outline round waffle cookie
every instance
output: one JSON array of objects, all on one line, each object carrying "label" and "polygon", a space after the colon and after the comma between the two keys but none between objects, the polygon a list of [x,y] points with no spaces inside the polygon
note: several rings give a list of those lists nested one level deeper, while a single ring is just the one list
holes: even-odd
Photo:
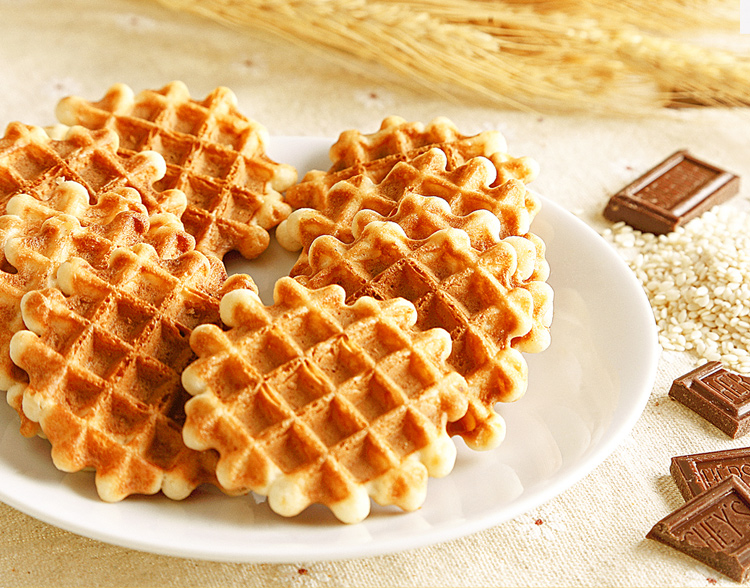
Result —
[{"label": "round waffle cookie", "polygon": [[[392,222],[398,225],[410,241],[420,241],[428,239],[437,232],[446,229],[459,229],[468,235],[470,247],[478,253],[483,253],[501,243],[502,226],[498,218],[489,211],[481,209],[466,215],[454,215],[446,201],[437,197],[426,197],[410,193],[400,201],[397,211],[385,217],[371,210],[363,210],[355,216],[351,230],[356,241],[371,222]],[[546,247],[542,239],[532,233],[521,235],[528,243],[505,237],[506,242],[521,244],[517,263],[522,262],[515,274],[525,277],[517,283],[530,290],[533,300],[533,326],[527,335],[513,339],[512,345],[519,350],[532,353],[541,352],[549,346],[553,293],[548,284],[544,284],[549,277],[550,269],[545,257]],[[533,258],[533,269],[527,265]],[[535,251],[531,256],[531,246]]]},{"label": "round waffle cookie", "polygon": [[349,304],[364,295],[386,300],[401,297],[413,302],[417,312],[417,329],[441,327],[450,333],[453,343],[447,363],[467,380],[470,407],[466,417],[449,426],[450,433],[462,436],[469,446],[476,449],[487,449],[496,446],[504,439],[504,422],[493,410],[495,403],[518,400],[527,388],[527,365],[519,350],[540,351],[548,346],[551,316],[552,290],[545,281],[547,275],[543,244],[538,238],[508,237],[481,252],[473,248],[467,232],[452,228],[442,229],[422,240],[410,240],[399,225],[393,222],[371,221],[353,243],[345,244],[331,236],[322,236],[314,241],[309,252],[310,275],[296,278],[311,289],[337,284],[344,288]]},{"label": "round waffle cookie", "polygon": [[304,208],[294,211],[277,229],[277,238],[282,246],[289,250],[303,249],[300,257],[291,274],[298,275],[308,272],[306,258],[307,250],[315,238],[322,235],[332,235],[347,243],[353,240],[352,230],[354,218],[360,211],[369,210],[387,216],[395,212],[401,199],[408,194],[439,197],[445,200],[454,214],[464,216],[481,209],[488,210],[499,218],[501,236],[522,235],[528,232],[532,221],[539,209],[539,200],[517,179],[492,187],[497,173],[491,161],[484,157],[476,157],[451,170],[444,150],[433,148],[410,161],[397,163],[383,180],[376,183],[361,175],[337,183],[327,191],[325,201],[317,203],[317,208]]},{"label": "round waffle cookie", "polygon": [[71,472],[89,468],[96,470],[96,489],[104,501],[117,501],[131,494],[152,494],[162,490],[166,497],[184,499],[199,483],[215,482],[216,453],[198,452],[184,446],[181,433],[187,394],[181,384],[181,371],[195,358],[189,346],[189,334],[198,324],[219,323],[219,298],[229,290],[254,286],[246,275],[227,279],[222,263],[193,250],[169,261],[161,258],[152,246],[140,243],[130,248],[114,248],[104,269],[97,269],[79,257],[61,264],[57,272],[58,289],[35,290],[24,295],[21,306],[23,320],[28,330],[18,331],[10,341],[11,359],[28,374],[28,381],[18,392],[26,418],[37,423],[51,444],[53,461],[60,470]]},{"label": "round waffle cookie", "polygon": [[434,196],[425,196],[415,193],[407,193],[398,202],[397,208],[389,214],[382,214],[370,209],[364,209],[356,214],[352,222],[351,233],[354,241],[358,238],[370,222],[377,221],[381,222],[388,221],[398,224],[409,239],[419,240],[428,238],[436,232],[443,229],[452,228],[463,230],[469,236],[472,248],[482,251],[500,242],[503,228],[497,216],[488,210],[481,208],[463,215],[453,214],[450,204],[445,199]]},{"label": "round waffle cookie", "polygon": [[527,182],[532,180],[538,172],[538,164],[528,157],[513,158],[506,154],[506,143],[502,134],[496,131],[487,131],[471,136],[462,135],[451,121],[444,117],[438,117],[425,126],[419,122],[408,122],[399,116],[391,116],[384,119],[379,130],[371,134],[364,134],[356,130],[344,131],[330,150],[331,166],[328,171],[314,170],[307,172],[301,182],[291,187],[286,194],[286,200],[294,209],[311,208],[326,214],[327,191],[338,182],[361,176],[375,183],[381,182],[397,163],[404,161],[409,162],[432,148],[438,148],[446,154],[446,168],[451,171],[474,157],[483,156],[491,158],[497,169],[494,185],[499,185],[512,178]]},{"label": "round waffle cookie", "polygon": [[165,160],[156,152],[146,151],[133,158],[125,159],[117,154],[119,139],[115,132],[107,129],[91,131],[82,127],[57,128],[51,137],[43,128],[15,122],[9,124],[4,135],[0,140],[0,212],[4,212],[7,201],[16,194],[26,193],[42,201],[56,184],[65,181],[74,181],[85,187],[93,204],[99,193],[111,191],[123,187],[129,187],[137,190],[150,214],[165,213],[182,214],[186,204],[185,194],[178,190],[157,191],[153,184],[164,176],[166,169]]},{"label": "round waffle cookie", "polygon": [[425,125],[419,121],[410,122],[399,116],[389,116],[384,119],[376,132],[368,134],[355,129],[343,131],[330,149],[329,154],[332,164],[327,173],[332,173],[377,161],[404,156],[412,157],[421,150],[443,145],[454,145],[464,154],[474,153],[485,155],[496,152],[505,152],[507,147],[504,137],[498,131],[488,131],[472,136],[462,135],[455,124],[446,117],[437,117]]},{"label": "round waffle cookie", "polygon": [[26,374],[11,361],[9,350],[11,337],[24,326],[21,314],[21,299],[28,291],[57,286],[57,269],[72,257],[79,257],[98,268],[106,267],[109,255],[115,248],[143,242],[148,243],[163,257],[174,257],[194,248],[193,239],[183,231],[177,218],[166,213],[149,218],[137,191],[127,187],[100,194],[96,205],[89,204],[89,195],[83,186],[74,182],[63,182],[53,188],[40,200],[25,194],[14,195],[7,203],[7,214],[0,218],[0,260],[0,314],[5,318],[0,323],[0,390],[8,390],[8,400],[21,416],[21,431],[28,436],[38,433],[38,426],[23,415],[19,390],[27,381]]},{"label": "round waffle cookie", "polygon": [[192,99],[184,83],[175,81],[158,90],[145,90],[137,94],[124,84],[113,85],[99,102],[90,102],[78,97],[67,97],[58,104],[57,117],[65,125],[82,125],[91,129],[113,129],[120,138],[118,153],[127,158],[147,150],[154,150],[163,156],[167,164],[166,175],[156,186],[161,190],[177,188],[187,195],[187,206],[181,217],[187,231],[195,236],[198,250],[221,257],[230,250],[236,250],[250,260],[266,250],[269,243],[269,231],[292,211],[280,194],[297,181],[297,173],[291,166],[274,162],[266,155],[267,131],[262,125],[245,117],[238,109],[235,95],[228,88],[218,87],[202,101]]},{"label": "round waffle cookie", "polygon": [[464,415],[467,407],[464,379],[444,364],[450,352],[450,338],[441,328],[418,332],[412,329],[417,317],[413,305],[404,300],[377,301],[366,297],[346,306],[343,291],[338,285],[311,291],[290,278],[281,278],[276,284],[273,305],[265,307],[254,292],[237,290],[222,298],[221,317],[229,331],[210,325],[195,328],[190,343],[199,358],[183,372],[183,384],[194,397],[186,404],[185,443],[196,450],[215,449],[220,455],[216,473],[221,484],[231,490],[250,490],[268,497],[269,508],[285,516],[295,515],[313,503],[325,504],[343,522],[358,522],[370,512],[370,497],[382,505],[393,504],[410,511],[424,502],[427,476],[444,476],[452,470],[457,448],[446,433],[446,425]]}]

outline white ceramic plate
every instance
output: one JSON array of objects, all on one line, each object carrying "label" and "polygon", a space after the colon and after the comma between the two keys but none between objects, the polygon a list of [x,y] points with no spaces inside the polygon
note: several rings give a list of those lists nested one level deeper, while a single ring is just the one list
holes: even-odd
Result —
[{"label": "white ceramic plate", "polygon": [[[131,497],[118,504],[105,504],[96,497],[91,473],[64,474],[53,468],[46,440],[21,438],[14,412],[3,402],[0,411],[0,500],[41,520],[82,535],[131,548],[177,556],[237,562],[298,562],[363,557],[398,551],[463,536],[509,520],[551,499],[584,477],[615,449],[639,418],[654,382],[658,351],[654,321],[647,300],[631,272],[602,239],[584,223],[544,198],[543,208],[532,227],[546,242],[556,302],[551,347],[541,354],[527,356],[530,374],[529,391],[519,402],[499,407],[507,423],[507,439],[498,450],[475,453],[460,443],[456,466],[449,477],[429,481],[427,500],[420,510],[407,514],[392,508],[375,507],[366,521],[349,526],[338,523],[326,509],[314,506],[292,520],[279,517],[252,497],[230,498],[211,488],[198,490],[184,502],[173,502],[163,497]],[[271,157],[295,165],[299,171],[327,167],[328,140],[311,138],[276,138],[270,148]],[[286,273],[296,257],[281,250],[275,244],[260,260],[250,263],[234,258],[227,261],[230,271],[250,271],[268,304],[275,278]]]}]

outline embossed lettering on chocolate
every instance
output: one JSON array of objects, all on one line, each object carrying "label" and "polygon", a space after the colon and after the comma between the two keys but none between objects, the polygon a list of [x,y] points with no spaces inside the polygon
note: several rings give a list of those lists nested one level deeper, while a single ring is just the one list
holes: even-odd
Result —
[{"label": "embossed lettering on chocolate", "polygon": [[743,581],[750,576],[750,487],[734,474],[713,488],[699,495],[657,523],[647,535],[647,538],[666,544],[739,582]]},{"label": "embossed lettering on chocolate", "polygon": [[740,448],[673,457],[671,461],[670,472],[684,498],[688,500],[717,485],[723,480],[732,475],[738,475],[745,483],[750,483],[750,447],[742,447]]},{"label": "embossed lettering on chocolate", "polygon": [[726,369],[720,362],[712,361],[674,380],[668,395],[688,407],[713,424],[732,438],[736,438],[746,434],[750,429],[750,378]]}]

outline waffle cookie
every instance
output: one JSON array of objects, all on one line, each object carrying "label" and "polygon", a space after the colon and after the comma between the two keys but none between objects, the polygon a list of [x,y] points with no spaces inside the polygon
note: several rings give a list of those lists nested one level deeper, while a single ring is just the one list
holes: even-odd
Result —
[{"label": "waffle cookie", "polygon": [[402,297],[415,304],[418,316],[416,327],[423,330],[440,327],[449,332],[454,343],[447,363],[464,377],[468,384],[469,411],[465,417],[449,425],[449,432],[463,437],[471,448],[487,449],[498,445],[504,437],[504,422],[493,410],[494,403],[514,401],[526,392],[527,366],[520,351],[538,352],[548,347],[553,293],[546,281],[549,268],[544,260],[544,243],[536,237],[510,236],[483,251],[473,249],[467,232],[452,228],[442,229],[421,240],[409,239],[400,226],[393,222],[370,221],[353,244],[345,244],[331,236],[321,236],[313,242],[309,252],[310,276],[298,276],[298,281],[313,289],[337,283],[345,290],[347,303],[352,303],[364,295],[384,300]]},{"label": "waffle cookie", "polygon": [[24,417],[18,391],[27,380],[26,374],[11,362],[9,351],[11,336],[24,328],[21,316],[21,301],[24,294],[33,290],[57,286],[57,268],[72,257],[81,257],[96,268],[106,267],[109,255],[116,247],[127,246],[142,242],[150,244],[161,257],[175,257],[194,248],[193,239],[182,230],[178,218],[166,213],[149,217],[136,190],[125,188],[101,194],[96,205],[89,204],[89,195],[84,187],[74,182],[63,182],[52,188],[42,201],[25,194],[14,195],[7,203],[7,214],[0,218],[0,241],[3,263],[0,269],[0,311],[4,319],[0,324],[0,390],[8,390],[8,401],[21,415],[23,433],[28,436],[38,432],[38,426]]},{"label": "waffle cookie", "polygon": [[358,522],[369,514],[371,497],[380,504],[394,504],[408,511],[420,507],[425,497],[427,476],[443,476],[451,471],[457,449],[446,433],[446,424],[461,417],[466,409],[465,381],[459,375],[448,370],[444,362],[450,351],[450,337],[439,328],[417,333],[411,328],[417,318],[413,306],[404,300],[379,301],[364,297],[347,307],[342,289],[336,286],[311,291],[289,278],[282,278],[276,283],[273,306],[266,306],[251,292],[237,290],[221,299],[221,318],[231,329],[224,331],[212,325],[197,327],[191,337],[191,345],[200,358],[183,372],[183,384],[194,397],[186,405],[185,444],[196,449],[215,449],[220,455],[216,476],[224,487],[240,491],[248,489],[267,496],[271,510],[292,517],[313,503],[323,503],[343,522]]},{"label": "waffle cookie", "polygon": [[496,152],[505,152],[507,147],[504,137],[498,131],[489,131],[472,136],[462,135],[454,123],[445,117],[437,117],[426,125],[419,122],[410,122],[398,116],[389,116],[383,120],[377,132],[370,134],[364,134],[357,130],[344,131],[330,149],[329,154],[332,164],[328,172],[331,173],[385,159],[413,155],[421,149],[442,145],[457,145],[467,153],[486,155]]},{"label": "waffle cookie", "polygon": [[161,491],[170,498],[183,499],[201,482],[215,482],[216,453],[190,450],[183,443],[184,404],[188,397],[181,384],[181,371],[195,358],[189,346],[189,335],[197,324],[219,323],[219,296],[233,289],[253,287],[246,275],[227,279],[221,262],[193,250],[172,260],[160,259],[154,248],[142,242],[130,248],[119,247],[110,254],[106,269],[98,270],[79,257],[61,264],[57,273],[58,289],[35,290],[22,298],[22,317],[28,330],[18,331],[10,341],[11,359],[28,374],[28,383],[20,392],[24,414],[39,425],[44,436],[50,441],[53,461],[58,468],[69,473],[91,467],[96,473],[96,488],[103,501],[117,501],[131,494],[151,494]]},{"label": "waffle cookie", "polygon": [[[482,253],[498,245],[502,240],[500,223],[495,215],[486,210],[481,209],[464,216],[454,215],[446,201],[436,197],[425,197],[410,193],[400,201],[398,209],[386,218],[370,210],[363,210],[355,216],[352,229],[355,239],[359,237],[370,222],[392,222],[397,224],[410,241],[426,240],[439,231],[446,229],[459,229],[467,234],[471,248],[477,253]],[[550,269],[545,257],[546,246],[543,240],[532,232],[521,236],[535,249],[533,267],[524,269],[522,274],[526,276],[522,283],[529,285],[534,300],[533,325],[530,332],[512,341],[513,346],[521,351],[533,353],[540,352],[549,347],[553,292],[547,284],[541,285],[548,280]]]},{"label": "waffle cookie", "polygon": [[113,85],[99,102],[90,102],[78,97],[67,97],[58,104],[57,117],[65,125],[82,125],[91,129],[111,128],[120,136],[119,155],[131,157],[145,150],[155,150],[163,156],[167,164],[166,175],[157,185],[160,190],[179,189],[187,195],[187,206],[181,218],[187,231],[194,236],[199,250],[221,257],[230,250],[237,250],[249,260],[264,252],[269,242],[268,231],[286,217],[291,210],[280,194],[297,180],[296,170],[288,165],[273,162],[266,154],[267,132],[263,126],[245,117],[238,109],[235,95],[228,88],[218,87],[202,101],[193,100],[183,82],[172,82],[160,90],[145,90],[136,95],[124,84]]},{"label": "waffle cookie", "polygon": [[463,215],[453,214],[449,203],[442,198],[433,196],[424,196],[414,193],[408,193],[399,200],[397,208],[385,216],[373,210],[365,209],[357,213],[353,219],[351,230],[352,239],[358,238],[370,222],[393,222],[399,225],[409,239],[416,240],[426,239],[439,230],[451,228],[463,230],[468,235],[473,248],[482,251],[499,243],[502,238],[503,228],[497,216],[485,209],[479,209]]},{"label": "waffle cookie", "polygon": [[26,193],[42,201],[56,184],[67,180],[77,182],[86,188],[92,203],[96,201],[97,195],[124,187],[135,188],[140,194],[150,214],[171,213],[180,215],[186,204],[185,195],[178,190],[166,190],[160,193],[154,189],[154,182],[162,178],[166,170],[164,159],[156,152],[145,152],[128,160],[117,155],[119,139],[113,131],[105,130],[92,132],[82,127],[58,129],[53,139],[42,128],[15,122],[9,124],[4,135],[0,140],[0,212],[4,213],[7,202],[15,194]]},{"label": "waffle cookie", "polygon": [[426,126],[417,122],[407,122],[402,117],[392,116],[385,119],[377,132],[367,135],[355,130],[344,131],[330,150],[331,167],[328,171],[312,170],[305,175],[301,182],[291,187],[286,194],[286,200],[294,209],[309,208],[324,211],[328,190],[338,182],[361,176],[377,184],[401,161],[409,162],[432,148],[438,148],[446,154],[446,168],[450,171],[475,157],[482,156],[490,158],[496,167],[494,185],[499,185],[512,178],[525,182],[532,181],[538,172],[538,164],[528,157],[513,158],[506,154],[506,143],[502,134],[496,131],[486,131],[473,136],[461,135],[455,125],[445,117],[438,117]]},{"label": "waffle cookie", "polygon": [[498,218],[500,224],[499,233],[503,236],[526,234],[534,217],[540,208],[539,200],[520,181],[512,180],[495,187],[491,185],[496,176],[495,168],[487,158],[477,157],[451,170],[444,152],[435,147],[411,161],[398,163],[380,183],[374,183],[363,175],[337,183],[326,193],[326,201],[318,203],[319,209],[297,209],[277,229],[277,240],[287,250],[303,249],[300,258],[292,271],[292,276],[307,273],[306,252],[313,240],[321,235],[331,235],[346,243],[353,241],[352,227],[355,216],[362,210],[370,210],[384,216],[394,213],[401,198],[410,193],[441,198],[449,204],[452,214],[465,216],[478,210],[488,210]]}]

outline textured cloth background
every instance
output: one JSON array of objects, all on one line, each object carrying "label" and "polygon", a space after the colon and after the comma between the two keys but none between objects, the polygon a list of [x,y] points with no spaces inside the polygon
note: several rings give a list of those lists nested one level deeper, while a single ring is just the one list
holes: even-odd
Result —
[{"label": "textured cloth background", "polygon": [[[606,226],[600,214],[609,195],[680,147],[747,178],[735,206],[744,206],[750,192],[750,115],[745,111],[691,110],[660,112],[648,118],[593,118],[585,116],[552,116],[502,111],[465,102],[452,102],[400,86],[392,76],[374,67],[363,70],[284,43],[274,38],[232,31],[191,16],[175,14],[144,1],[80,1],[0,0],[0,126],[13,120],[42,125],[54,123],[54,107],[60,97],[73,93],[97,100],[112,83],[125,82],[135,89],[159,88],[175,78],[186,82],[193,96],[201,98],[218,85],[229,86],[237,94],[242,112],[264,124],[273,135],[335,136],[349,127],[372,133],[386,115],[395,114],[425,122],[438,115],[449,116],[465,134],[496,128],[504,132],[513,155],[530,155],[539,161],[542,172],[534,187],[599,229]],[[0,585],[5,586],[341,586],[603,586],[734,585],[729,580],[698,563],[644,537],[652,525],[683,502],[667,471],[671,456],[745,445],[747,440],[732,441],[666,396],[671,380],[694,366],[696,359],[688,354],[663,354],[651,399],[632,433],[606,461],[573,488],[534,511],[492,529],[454,541],[399,554],[333,563],[302,562],[282,565],[223,564],[152,555],[94,541],[47,525],[0,503]]]}]

